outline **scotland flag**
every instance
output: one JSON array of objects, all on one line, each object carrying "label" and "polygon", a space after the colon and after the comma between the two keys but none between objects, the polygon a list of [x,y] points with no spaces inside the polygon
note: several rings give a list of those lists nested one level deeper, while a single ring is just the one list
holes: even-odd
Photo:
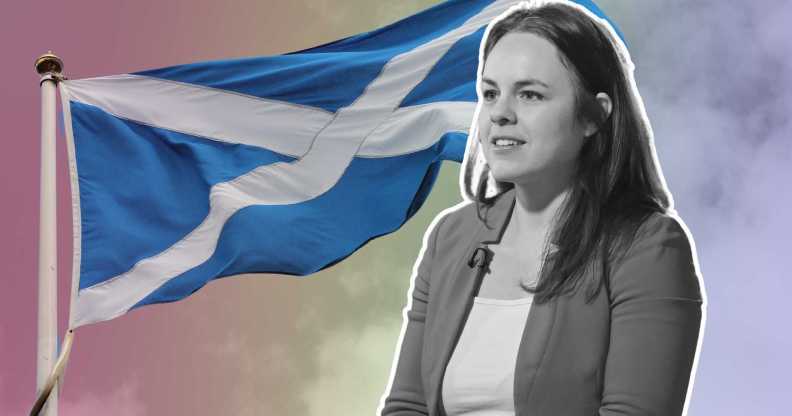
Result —
[{"label": "scotland flag", "polygon": [[[70,328],[110,319],[139,306],[182,299],[215,278],[250,272],[308,275],[339,262],[373,238],[397,230],[425,201],[443,160],[462,160],[476,99],[475,83],[480,41],[487,23],[517,1],[449,1],[383,28],[299,52],[278,56],[197,63],[114,76],[60,82],[69,147],[74,219],[74,289]],[[582,2],[601,15],[592,2]]]}]

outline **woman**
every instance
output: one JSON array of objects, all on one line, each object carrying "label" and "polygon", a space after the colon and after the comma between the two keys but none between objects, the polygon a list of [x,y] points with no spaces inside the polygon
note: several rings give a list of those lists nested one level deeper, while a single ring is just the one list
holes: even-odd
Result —
[{"label": "woman", "polygon": [[396,367],[383,408],[382,415],[679,415],[684,412],[704,306],[694,247],[685,226],[673,213],[652,148],[651,131],[631,75],[632,65],[626,51],[607,24],[576,5],[558,2],[526,3],[490,24],[482,45],[479,73],[479,107],[463,169],[465,193],[472,202],[445,211],[432,223],[416,267]]}]

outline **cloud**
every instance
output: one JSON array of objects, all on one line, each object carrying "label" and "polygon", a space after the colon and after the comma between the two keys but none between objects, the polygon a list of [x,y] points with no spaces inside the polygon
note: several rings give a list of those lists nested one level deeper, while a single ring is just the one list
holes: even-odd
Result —
[{"label": "cloud", "polygon": [[148,414],[145,405],[139,398],[138,392],[139,388],[139,381],[131,377],[123,384],[108,393],[85,392],[81,393],[75,393],[75,397],[61,397],[59,405],[59,414],[63,416],[104,416],[110,414],[114,416],[135,416]]},{"label": "cloud", "polygon": [[389,375],[391,360],[396,347],[395,343],[401,327],[401,320],[385,320],[362,328],[351,328],[324,336],[316,349],[318,353],[316,377],[305,384],[303,397],[306,407],[308,416],[341,415],[353,416],[360,415],[370,416],[376,412],[380,396],[384,393]]}]

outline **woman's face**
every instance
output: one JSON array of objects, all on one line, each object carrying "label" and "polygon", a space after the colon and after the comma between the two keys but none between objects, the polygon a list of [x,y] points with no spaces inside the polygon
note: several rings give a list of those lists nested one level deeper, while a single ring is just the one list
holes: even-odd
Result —
[{"label": "woman's face", "polygon": [[494,177],[500,181],[518,184],[542,179],[555,174],[569,175],[574,170],[577,156],[584,142],[584,128],[578,121],[575,103],[576,86],[573,82],[573,75],[561,62],[557,48],[546,39],[530,33],[511,32],[505,35],[494,46],[485,62],[481,84],[482,102],[478,120],[479,136],[485,156]]}]

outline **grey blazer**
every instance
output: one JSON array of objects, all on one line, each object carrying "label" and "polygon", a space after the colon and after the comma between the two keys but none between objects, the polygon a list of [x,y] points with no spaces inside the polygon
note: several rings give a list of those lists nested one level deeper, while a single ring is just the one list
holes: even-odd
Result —
[{"label": "grey blazer", "polygon": [[[543,304],[532,304],[523,332],[515,366],[514,397],[516,416],[572,416],[639,415],[676,416],[682,414],[698,341],[704,303],[696,265],[687,233],[673,216],[655,213],[642,224],[622,261],[611,266],[610,293],[604,290],[589,304],[584,303],[584,289]],[[484,274],[479,248],[500,240],[515,204],[514,189],[500,195],[487,214],[487,223],[478,220],[474,204],[469,204],[440,218],[427,237],[413,277],[411,301],[408,305],[398,358],[381,416],[444,415],[441,393],[444,373]]]}]

